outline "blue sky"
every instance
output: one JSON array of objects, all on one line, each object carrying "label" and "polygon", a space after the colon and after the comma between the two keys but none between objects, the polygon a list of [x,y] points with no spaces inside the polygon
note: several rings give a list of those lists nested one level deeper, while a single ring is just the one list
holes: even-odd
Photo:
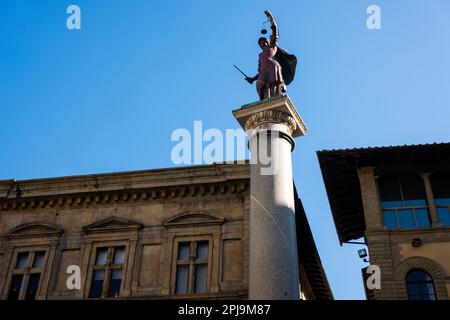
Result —
[{"label": "blue sky", "polygon": [[[450,27],[448,23],[449,0],[370,0],[215,1],[83,0],[1,0],[0,8],[0,179],[22,179],[168,167],[173,166],[170,156],[174,144],[170,139],[172,131],[178,128],[193,129],[194,120],[203,120],[203,128],[240,128],[230,111],[258,99],[255,89],[245,82],[231,65],[236,64],[251,75],[256,73],[258,48],[257,43],[265,9],[270,9],[278,20],[280,31],[280,45],[298,56],[299,62],[296,79],[288,89],[288,93],[309,128],[309,133],[298,140],[293,155],[294,178],[305,207],[328,278],[337,299],[364,299],[360,268],[364,265],[357,256],[358,246],[339,246],[315,152],[322,149],[442,142],[449,140],[450,60]],[[73,3],[79,5],[82,13],[82,30],[69,31],[66,27],[66,8]],[[382,29],[369,31],[366,26],[366,9],[372,3],[381,7]]]}]

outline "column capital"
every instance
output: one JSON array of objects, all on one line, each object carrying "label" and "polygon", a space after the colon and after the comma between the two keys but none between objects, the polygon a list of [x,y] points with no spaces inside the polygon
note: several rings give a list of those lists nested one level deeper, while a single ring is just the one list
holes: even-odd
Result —
[{"label": "column capital", "polygon": [[432,173],[430,172],[423,172],[425,173],[421,173],[422,178],[425,178],[423,179],[428,178],[429,179]]},{"label": "column capital", "polygon": [[279,123],[287,125],[291,134],[297,131],[297,124],[294,118],[288,114],[282,111],[278,110],[263,110],[265,111],[260,111],[253,114],[245,121],[244,127],[245,131],[253,130],[261,127],[266,123]]},{"label": "column capital", "polygon": [[292,102],[287,95],[280,95],[275,97],[266,99],[245,105],[238,109],[233,111],[233,114],[236,118],[244,130],[248,131],[256,129],[268,129],[266,125],[281,124],[287,126],[289,132],[293,137],[302,136],[307,132],[307,128]]},{"label": "column capital", "polygon": [[372,176],[376,178],[378,178],[378,176],[375,176],[375,168],[371,166],[368,166],[364,167],[358,168],[357,173],[358,171],[358,175],[367,175]]}]

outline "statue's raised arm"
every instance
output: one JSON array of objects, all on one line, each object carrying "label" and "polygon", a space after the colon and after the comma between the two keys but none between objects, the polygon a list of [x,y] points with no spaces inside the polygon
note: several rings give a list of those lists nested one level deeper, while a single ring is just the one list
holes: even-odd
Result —
[{"label": "statue's raised arm", "polygon": [[271,25],[272,33],[270,37],[270,45],[274,47],[278,45],[279,34],[278,33],[278,27],[274,17],[273,17],[272,13],[268,10],[267,10],[264,12],[270,21]]}]

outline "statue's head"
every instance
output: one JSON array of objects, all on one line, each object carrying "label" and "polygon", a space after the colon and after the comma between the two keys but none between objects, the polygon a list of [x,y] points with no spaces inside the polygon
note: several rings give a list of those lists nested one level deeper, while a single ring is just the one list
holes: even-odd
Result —
[{"label": "statue's head", "polygon": [[262,49],[267,46],[269,46],[269,42],[268,42],[267,38],[263,37],[260,37],[258,40],[258,44],[261,48]]}]

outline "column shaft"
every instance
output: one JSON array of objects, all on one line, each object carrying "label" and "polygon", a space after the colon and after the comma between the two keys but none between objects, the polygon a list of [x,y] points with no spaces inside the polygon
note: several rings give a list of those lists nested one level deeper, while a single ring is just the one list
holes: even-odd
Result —
[{"label": "column shaft", "polygon": [[[292,143],[284,133],[277,131],[258,131],[250,140],[250,148],[252,159],[256,156],[257,162],[251,165],[250,244],[250,250],[249,295],[250,299],[299,299],[299,279],[296,234],[295,213],[291,155]],[[270,161],[270,171],[266,165],[265,157],[258,156],[266,152],[265,144],[266,142]]]}]

